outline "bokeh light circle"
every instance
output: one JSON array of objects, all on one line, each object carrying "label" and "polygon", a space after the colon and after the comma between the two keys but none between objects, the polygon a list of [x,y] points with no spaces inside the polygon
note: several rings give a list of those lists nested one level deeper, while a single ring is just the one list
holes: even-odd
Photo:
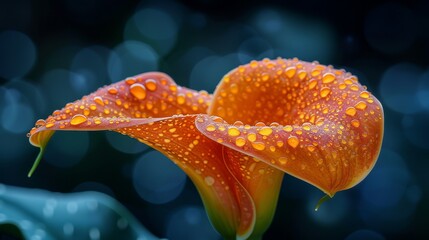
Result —
[{"label": "bokeh light circle", "polygon": [[391,54],[395,54],[400,53],[408,49],[414,43],[417,32],[417,22],[411,10],[402,5],[393,3],[388,3],[379,6],[371,10],[366,17],[364,28],[365,37],[369,44],[374,48],[384,53]]},{"label": "bokeh light circle", "polygon": [[133,171],[133,184],[136,191],[143,200],[156,204],[163,204],[174,200],[183,190],[186,180],[186,174],[180,169],[170,160],[162,154],[156,151],[150,151],[137,159]]},{"label": "bokeh light circle", "polygon": [[110,55],[108,62],[108,72],[111,82],[116,82],[124,79],[127,77],[136,75],[145,72],[154,71],[158,69],[158,60],[159,56],[152,47],[142,42],[130,40],[122,43],[115,47],[113,51]]},{"label": "bokeh light circle", "polygon": [[71,132],[57,131],[50,141],[49,146],[49,151],[46,151],[44,158],[50,164],[54,166],[62,168],[66,168],[71,167],[79,163],[86,154],[88,150],[89,146],[89,136],[88,132]]},{"label": "bokeh light circle", "polygon": [[370,227],[385,233],[398,233],[407,227],[419,201],[419,187],[412,183],[410,173],[402,157],[397,153],[389,149],[384,148],[381,153],[377,163],[374,168],[365,180],[359,186],[361,197],[359,208],[359,212],[363,221]]},{"label": "bokeh light circle", "polygon": [[362,230],[358,230],[352,233],[345,238],[345,240],[364,240],[362,239],[369,240],[385,240],[384,236],[377,232],[371,230],[365,229],[360,229]]},{"label": "bokeh light circle", "polygon": [[16,31],[5,31],[0,33],[0,77],[3,77],[7,79],[15,78],[24,76],[33,66],[36,60],[36,48],[32,40],[28,36],[23,33]]},{"label": "bokeh light circle", "polygon": [[419,100],[417,96],[419,85],[420,76],[422,73],[421,69],[414,65],[410,63],[400,63],[392,66],[385,71],[380,82],[379,89],[380,87],[380,92],[383,102],[383,104],[396,111],[402,113],[408,114],[417,112],[422,109]]},{"label": "bokeh light circle", "polygon": [[215,232],[209,221],[205,212],[203,208],[194,206],[185,207],[178,210],[172,214],[168,222],[166,234],[166,238],[173,240],[177,239],[198,240],[202,239],[202,235],[205,240],[216,240],[221,239],[217,232]]},{"label": "bokeh light circle", "polygon": [[124,153],[133,154],[140,153],[145,150],[148,149],[148,146],[140,142],[135,139],[123,135],[116,132],[107,131],[105,134],[107,140],[111,146],[115,149]]}]

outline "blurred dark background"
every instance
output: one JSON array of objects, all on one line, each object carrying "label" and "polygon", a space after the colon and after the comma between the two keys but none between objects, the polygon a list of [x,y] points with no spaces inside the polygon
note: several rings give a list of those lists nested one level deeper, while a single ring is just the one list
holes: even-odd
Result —
[{"label": "blurred dark background", "polygon": [[429,1],[379,2],[346,1],[341,2],[309,0],[305,1],[217,1],[213,0],[161,1],[65,0],[60,1],[0,0],[0,183],[10,185],[64,192],[95,190],[109,194],[121,202],[155,235],[172,239],[221,239],[209,224],[196,189],[182,172],[165,157],[132,139],[110,132],[57,132],[49,145],[43,161],[31,180],[26,176],[39,150],[29,144],[26,135],[38,118],[45,118],[55,110],[103,86],[138,73],[155,70],[168,73],[181,85],[212,92],[220,78],[231,69],[255,59],[283,57],[288,58],[296,57],[308,61],[314,60],[350,71],[382,102],[385,112],[385,139],[378,163],[368,177],[355,188],[339,193],[315,212],[314,207],[323,193],[311,186],[288,176],[285,178],[275,217],[272,225],[265,235],[265,239],[415,239],[428,238],[427,219],[429,212],[429,57]]}]

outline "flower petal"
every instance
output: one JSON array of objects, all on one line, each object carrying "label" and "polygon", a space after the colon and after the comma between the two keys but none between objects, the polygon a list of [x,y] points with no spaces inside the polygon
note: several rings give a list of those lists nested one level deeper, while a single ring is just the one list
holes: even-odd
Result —
[{"label": "flower petal", "polygon": [[225,165],[239,182],[247,190],[254,202],[256,214],[256,222],[250,239],[261,239],[263,235],[270,225],[275,212],[276,207],[284,172],[270,166],[258,159],[234,150],[230,148],[224,148],[225,160]]},{"label": "flower petal", "polygon": [[[254,61],[247,65],[239,67],[226,75],[214,94],[214,101],[209,109],[209,113],[215,109],[219,116],[225,117],[225,122],[216,117],[201,116],[197,121],[197,126],[200,131],[212,139],[223,139],[222,144],[236,150],[262,160],[266,163],[314,185],[332,197],[336,192],[352,187],[362,180],[374,166],[380,150],[383,133],[383,110],[377,99],[358,83],[357,78],[349,73],[314,63],[301,62],[296,59],[290,60],[278,59],[258,62]],[[240,118],[234,125],[229,124]]]},{"label": "flower petal", "polygon": [[114,125],[118,127],[127,125],[131,118],[166,117],[176,114],[183,114],[206,113],[211,97],[207,92],[203,91],[198,92],[179,86],[166,74],[157,72],[151,72],[138,75],[99,89],[95,92],[76,101],[68,104],[62,109],[56,111],[45,120],[38,120],[35,127],[30,131],[29,135],[31,144],[41,148],[41,152],[29,174],[30,177],[39,162],[45,147],[55,130],[102,130],[111,128]]},{"label": "flower petal", "polygon": [[196,186],[201,195],[213,225],[221,232],[224,238],[228,238],[247,239],[252,232],[255,221],[255,210],[252,199],[247,191],[228,170],[227,163],[234,162],[234,157],[240,157],[225,154],[226,148],[217,142],[206,137],[197,130],[195,126],[195,121],[196,115],[185,115],[162,119],[132,119],[128,127],[121,128],[113,130],[124,134],[136,138],[163,153],[172,160],[189,176]]}]

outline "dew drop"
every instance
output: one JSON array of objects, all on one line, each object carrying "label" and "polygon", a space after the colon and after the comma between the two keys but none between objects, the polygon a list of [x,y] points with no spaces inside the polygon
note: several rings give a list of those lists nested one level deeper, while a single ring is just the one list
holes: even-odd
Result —
[{"label": "dew drop", "polygon": [[332,90],[328,87],[323,87],[320,91],[320,96],[323,98],[328,96],[331,91]]},{"label": "dew drop", "polygon": [[112,87],[111,86],[108,90],[109,93],[114,95],[118,93],[118,90],[116,88]]},{"label": "dew drop", "polygon": [[358,91],[359,89],[359,87],[355,84],[354,84],[350,86],[350,89],[354,91]]},{"label": "dew drop", "polygon": [[294,67],[290,67],[286,69],[285,72],[285,73],[288,78],[292,78],[295,74],[296,72],[296,68]]},{"label": "dew drop", "polygon": [[94,118],[94,123],[97,124],[97,125],[102,123],[101,119],[99,118]]},{"label": "dew drop", "polygon": [[236,146],[241,147],[245,145],[246,141],[243,137],[237,137],[235,142]]},{"label": "dew drop", "polygon": [[321,74],[321,71],[319,69],[315,69],[311,71],[311,75],[314,77],[315,77]]},{"label": "dew drop", "polygon": [[233,126],[231,127],[229,127],[228,130],[228,135],[230,136],[234,136],[232,137],[240,135],[240,132],[238,128]]},{"label": "dew drop", "polygon": [[147,79],[145,82],[145,84],[146,88],[150,91],[155,91],[157,88],[157,84],[155,80],[153,79]]},{"label": "dew drop", "polygon": [[288,159],[285,157],[279,157],[278,160],[281,165],[283,165],[287,164]]},{"label": "dew drop", "polygon": [[355,105],[355,108],[361,110],[365,110],[367,106],[365,102],[361,101],[359,102]]},{"label": "dew drop", "polygon": [[360,97],[366,99],[370,97],[370,93],[367,91],[363,91],[360,93]]},{"label": "dew drop", "polygon": [[315,150],[315,146],[311,145],[310,145],[307,147],[308,151],[313,152]]},{"label": "dew drop", "polygon": [[359,120],[355,119],[354,118],[351,122],[352,126],[357,127],[361,126],[360,125],[360,124]]},{"label": "dew drop", "polygon": [[283,127],[283,130],[287,132],[291,132],[293,129],[293,127],[291,125],[287,125]]},{"label": "dew drop", "polygon": [[46,124],[45,120],[41,119],[40,119],[38,120],[37,120],[35,124],[36,128],[43,126],[47,125]]},{"label": "dew drop", "polygon": [[356,113],[356,109],[353,107],[348,107],[345,112],[346,114],[350,116],[354,116]]},{"label": "dew drop", "polygon": [[269,127],[263,127],[257,132],[260,134],[264,136],[270,136],[268,135],[272,134],[273,130]]},{"label": "dew drop", "polygon": [[55,121],[51,122],[48,122],[45,126],[46,128],[50,128],[54,126],[55,125]]},{"label": "dew drop", "polygon": [[212,186],[215,182],[214,178],[210,176],[207,176],[207,178],[206,176],[204,180],[205,182],[208,186]]},{"label": "dew drop", "polygon": [[94,111],[95,110],[97,109],[96,105],[94,104],[90,104],[90,109]]},{"label": "dew drop", "polygon": [[338,85],[339,89],[343,90],[344,89],[347,87],[346,84],[342,83]]},{"label": "dew drop", "polygon": [[309,131],[311,128],[311,124],[307,122],[308,123],[303,123],[302,127],[303,129],[304,130]]},{"label": "dew drop", "polygon": [[139,100],[142,100],[146,98],[146,89],[143,85],[139,83],[136,83],[130,86],[130,93]]},{"label": "dew drop", "polygon": [[261,151],[265,149],[265,144],[261,142],[253,142],[251,143],[253,148],[257,150],[260,150]]},{"label": "dew drop", "polygon": [[315,79],[311,79],[308,84],[308,86],[310,90],[314,88],[317,84],[317,80]]},{"label": "dew drop", "polygon": [[207,131],[212,132],[216,130],[216,127],[213,125],[211,124],[207,126],[206,129]]},{"label": "dew drop", "polygon": [[304,80],[306,78],[307,74],[307,72],[305,71],[301,71],[298,73],[298,77],[300,80]]},{"label": "dew drop", "polygon": [[251,67],[254,68],[258,67],[258,62],[256,60],[252,60],[250,64]]},{"label": "dew drop", "polygon": [[247,135],[247,139],[251,142],[257,141],[256,140],[256,134],[254,133],[250,133]]},{"label": "dew drop", "polygon": [[185,100],[185,95],[182,93],[181,93],[177,95],[177,103],[180,104],[184,104],[186,99]]},{"label": "dew drop", "polygon": [[130,77],[125,80],[126,84],[131,85],[135,83],[137,81],[133,78]]},{"label": "dew drop", "polygon": [[71,118],[70,123],[70,124],[74,126],[77,125],[81,124],[87,121],[87,117],[83,115],[79,114],[75,115]]},{"label": "dew drop", "polygon": [[269,80],[269,74],[265,73],[260,74],[262,75],[261,78],[262,76],[262,81],[264,81],[264,82]]},{"label": "dew drop", "polygon": [[335,79],[335,75],[331,73],[325,73],[322,78],[322,82],[325,83],[330,83],[334,81]]},{"label": "dew drop", "polygon": [[238,85],[236,83],[232,83],[229,88],[229,90],[232,91],[230,92],[234,94],[238,93]]},{"label": "dew drop", "polygon": [[290,136],[287,140],[288,145],[289,145],[294,148],[296,148],[299,144],[299,139],[295,136]]},{"label": "dew drop", "polygon": [[98,96],[97,96],[93,98],[94,102],[95,102],[101,106],[104,106],[104,103],[102,97]]}]

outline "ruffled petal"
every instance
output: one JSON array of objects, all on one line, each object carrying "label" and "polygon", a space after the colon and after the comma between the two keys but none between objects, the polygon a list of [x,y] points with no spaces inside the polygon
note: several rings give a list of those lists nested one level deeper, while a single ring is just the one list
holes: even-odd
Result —
[{"label": "ruffled petal", "polygon": [[384,119],[382,107],[378,100],[362,86],[358,82],[356,77],[342,70],[337,70],[329,66],[293,60],[278,59],[274,60],[254,61],[247,65],[238,67],[226,75],[214,94],[209,113],[216,111],[217,115],[223,117],[225,121],[217,117],[201,116],[197,121],[197,126],[200,131],[213,140],[222,139],[222,144],[228,147],[261,160],[270,165],[314,185],[331,196],[336,192],[352,187],[362,180],[370,171],[375,163],[381,147]]},{"label": "ruffled petal", "polygon": [[38,120],[29,134],[30,143],[35,146],[41,148],[41,152],[29,174],[30,177],[39,162],[45,147],[55,130],[79,130],[86,131],[110,129],[113,126],[117,127],[127,125],[132,118],[167,117],[177,114],[185,114],[206,113],[211,100],[211,95],[204,91],[199,92],[178,86],[169,76],[163,73],[155,72],[151,72],[138,75],[99,89],[95,92],[72,103],[67,104],[63,109],[54,111],[52,115],[45,120]]},{"label": "ruffled petal", "polygon": [[255,210],[252,199],[247,191],[234,176],[235,172],[230,172],[226,164],[230,162],[234,162],[243,155],[233,155],[225,154],[226,148],[217,142],[206,137],[197,130],[195,126],[195,121],[196,115],[187,115],[161,119],[148,119],[144,120],[136,119],[131,120],[129,126],[119,128],[113,130],[137,139],[143,142],[163,153],[172,160],[189,176],[196,186],[202,198],[213,225],[221,232],[224,238],[228,238],[247,239],[253,231],[253,227],[255,223]]}]

